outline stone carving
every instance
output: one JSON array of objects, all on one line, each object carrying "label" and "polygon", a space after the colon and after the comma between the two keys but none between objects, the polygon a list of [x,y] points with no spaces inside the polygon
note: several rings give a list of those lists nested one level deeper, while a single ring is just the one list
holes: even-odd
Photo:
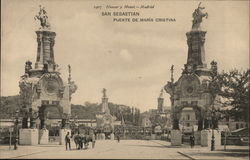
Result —
[{"label": "stone carving", "polygon": [[69,86],[70,94],[70,95],[74,93],[75,93],[76,89],[77,91],[77,86],[74,81],[71,81]]},{"label": "stone carving", "polygon": [[165,91],[170,94],[172,98],[173,98],[175,87],[173,75],[174,69],[174,65],[172,65],[170,70],[171,72],[171,82],[168,82],[167,85],[164,86]]},{"label": "stone carving", "polygon": [[164,97],[163,96],[163,89],[161,89],[159,97],[160,98]]},{"label": "stone carving", "polygon": [[45,74],[44,75],[42,79],[42,83],[43,89],[44,90],[46,94],[51,95],[59,94],[57,95],[61,97],[62,97],[61,93],[62,95],[64,91],[65,86],[64,88],[63,83],[61,79],[58,74],[59,73],[47,73]]},{"label": "stone carving", "polygon": [[77,91],[77,86],[74,81],[71,81],[71,67],[72,66],[68,65],[68,70],[69,74],[68,81],[69,87],[69,91],[70,97],[69,98],[71,101],[71,96],[74,92],[75,94],[76,89]]},{"label": "stone carving", "polygon": [[70,115],[65,113],[63,113],[62,116],[62,122],[61,127],[62,129],[70,127],[69,126],[69,121]]},{"label": "stone carving", "polygon": [[202,10],[206,8],[204,7],[199,6],[201,5],[201,2],[200,2],[197,9],[195,9],[195,11],[193,13],[193,22],[192,29],[199,29],[200,27],[201,21],[202,23],[202,18],[204,17],[208,18],[208,13],[203,13]]},{"label": "stone carving", "polygon": [[217,75],[217,68],[218,70],[217,66],[217,62],[213,60],[210,64],[211,64],[211,71],[213,75]]},{"label": "stone carving", "polygon": [[39,99],[40,98],[41,90],[41,84],[39,83],[37,83],[36,86],[37,98]]},{"label": "stone carving", "polygon": [[28,82],[27,77],[28,79],[28,75],[26,74],[22,76],[20,81],[19,82],[20,92],[20,96],[23,106],[24,104],[27,108],[31,103],[32,101],[33,91],[33,87],[32,83]]},{"label": "stone carving", "polygon": [[36,127],[35,124],[35,120],[39,118],[39,115],[37,111],[35,111],[31,110],[29,114],[31,115],[29,115],[30,117],[30,128],[35,128]]},{"label": "stone carving", "polygon": [[106,94],[106,89],[104,87],[103,89],[102,93],[103,91],[103,96],[104,98],[107,97]]},{"label": "stone carving", "polygon": [[25,73],[29,74],[29,73],[32,68],[31,64],[32,66],[32,62],[28,61],[26,61],[25,66]]},{"label": "stone carving", "polygon": [[172,96],[174,93],[174,89],[175,87],[173,83],[169,82],[168,81],[167,85],[164,86],[165,91],[168,93]]},{"label": "stone carving", "polygon": [[48,18],[47,13],[44,8],[45,7],[41,7],[41,5],[39,5],[40,9],[39,13],[34,18],[35,20],[39,20],[40,21],[41,29],[50,29],[50,25],[48,21]]}]

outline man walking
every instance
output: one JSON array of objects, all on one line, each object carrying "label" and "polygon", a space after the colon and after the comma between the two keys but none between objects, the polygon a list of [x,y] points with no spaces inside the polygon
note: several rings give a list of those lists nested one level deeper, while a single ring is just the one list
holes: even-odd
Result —
[{"label": "man walking", "polygon": [[192,134],[190,137],[190,144],[191,148],[193,148],[195,144],[195,138]]},{"label": "man walking", "polygon": [[69,146],[69,150],[71,150],[70,137],[70,136],[68,131],[65,137],[66,150],[68,150],[68,144]]},{"label": "man walking", "polygon": [[119,134],[117,134],[117,138],[118,144],[120,142],[120,138]]},{"label": "man walking", "polygon": [[96,134],[92,133],[92,148],[94,148],[95,144],[95,135]]}]

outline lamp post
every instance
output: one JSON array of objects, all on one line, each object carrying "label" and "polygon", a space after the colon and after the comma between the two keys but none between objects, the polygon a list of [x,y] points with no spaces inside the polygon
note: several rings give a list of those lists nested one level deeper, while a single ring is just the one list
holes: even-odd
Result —
[{"label": "lamp post", "polygon": [[215,123],[214,120],[214,104],[212,107],[212,116],[211,114],[212,118],[212,131],[211,144],[211,151],[214,151],[215,149],[215,143],[214,130],[214,126],[215,128],[214,123]]},{"label": "lamp post", "polygon": [[15,113],[15,117],[14,130],[15,133],[13,134],[15,135],[14,138],[15,138],[14,141],[14,150],[17,150],[18,136],[18,122],[19,114],[19,110],[17,109]]}]

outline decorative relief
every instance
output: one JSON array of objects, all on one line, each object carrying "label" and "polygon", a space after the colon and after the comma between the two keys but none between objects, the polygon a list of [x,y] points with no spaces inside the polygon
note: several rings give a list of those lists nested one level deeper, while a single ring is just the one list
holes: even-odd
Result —
[{"label": "decorative relief", "polygon": [[193,76],[195,75],[186,75],[188,76],[184,76],[181,81],[180,85],[181,93],[182,97],[196,97],[198,96],[199,84],[199,80],[195,77]]},{"label": "decorative relief", "polygon": [[26,73],[23,77],[22,75],[20,82],[19,80],[20,94],[21,100],[23,105],[25,105],[27,107],[26,105],[31,105],[32,101],[33,91],[33,85],[32,83],[28,81],[28,76]]},{"label": "decorative relief", "polygon": [[74,94],[77,89],[77,85],[73,82],[75,81],[70,81],[69,83],[69,87],[70,101],[71,99],[71,94],[72,96],[73,92]]},{"label": "decorative relief", "polygon": [[42,82],[43,86],[43,90],[44,90],[46,94],[51,95],[59,94],[59,96],[62,92],[63,94],[64,88],[62,82],[59,76],[57,75],[59,74],[53,73],[45,73]]}]

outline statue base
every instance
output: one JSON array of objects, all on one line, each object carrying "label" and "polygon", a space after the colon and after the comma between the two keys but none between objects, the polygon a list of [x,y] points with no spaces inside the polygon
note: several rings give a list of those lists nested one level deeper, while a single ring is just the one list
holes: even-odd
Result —
[{"label": "statue base", "polygon": [[195,131],[194,133],[195,141],[195,145],[201,145],[201,131]]},{"label": "statue base", "polygon": [[49,142],[49,131],[46,129],[42,129],[40,130],[39,131],[39,144],[48,144]]},{"label": "statue base", "polygon": [[181,146],[182,142],[182,134],[180,130],[171,130],[171,145],[174,146]]},{"label": "statue base", "polygon": [[106,138],[104,133],[101,133],[100,136],[101,140],[105,140]]},{"label": "statue base", "polygon": [[201,146],[204,147],[211,147],[212,133],[213,131],[214,133],[214,144],[215,148],[221,146],[221,132],[218,130],[211,131],[213,130],[211,129],[207,130],[202,130],[201,133]]},{"label": "statue base", "polygon": [[66,144],[65,141],[65,137],[68,132],[70,133],[70,137],[71,135],[71,130],[69,129],[60,129],[59,134],[59,145],[65,145]]},{"label": "statue base", "polygon": [[97,140],[105,140],[105,134],[103,133],[98,133],[97,136]]},{"label": "statue base", "polygon": [[38,129],[32,129],[29,128],[25,129],[20,129],[19,132],[19,144],[22,145],[38,145]]},{"label": "statue base", "polygon": [[156,138],[156,134],[151,134],[151,140],[155,140]]},{"label": "statue base", "polygon": [[111,133],[110,138],[112,140],[116,139],[115,138],[114,133]]}]

